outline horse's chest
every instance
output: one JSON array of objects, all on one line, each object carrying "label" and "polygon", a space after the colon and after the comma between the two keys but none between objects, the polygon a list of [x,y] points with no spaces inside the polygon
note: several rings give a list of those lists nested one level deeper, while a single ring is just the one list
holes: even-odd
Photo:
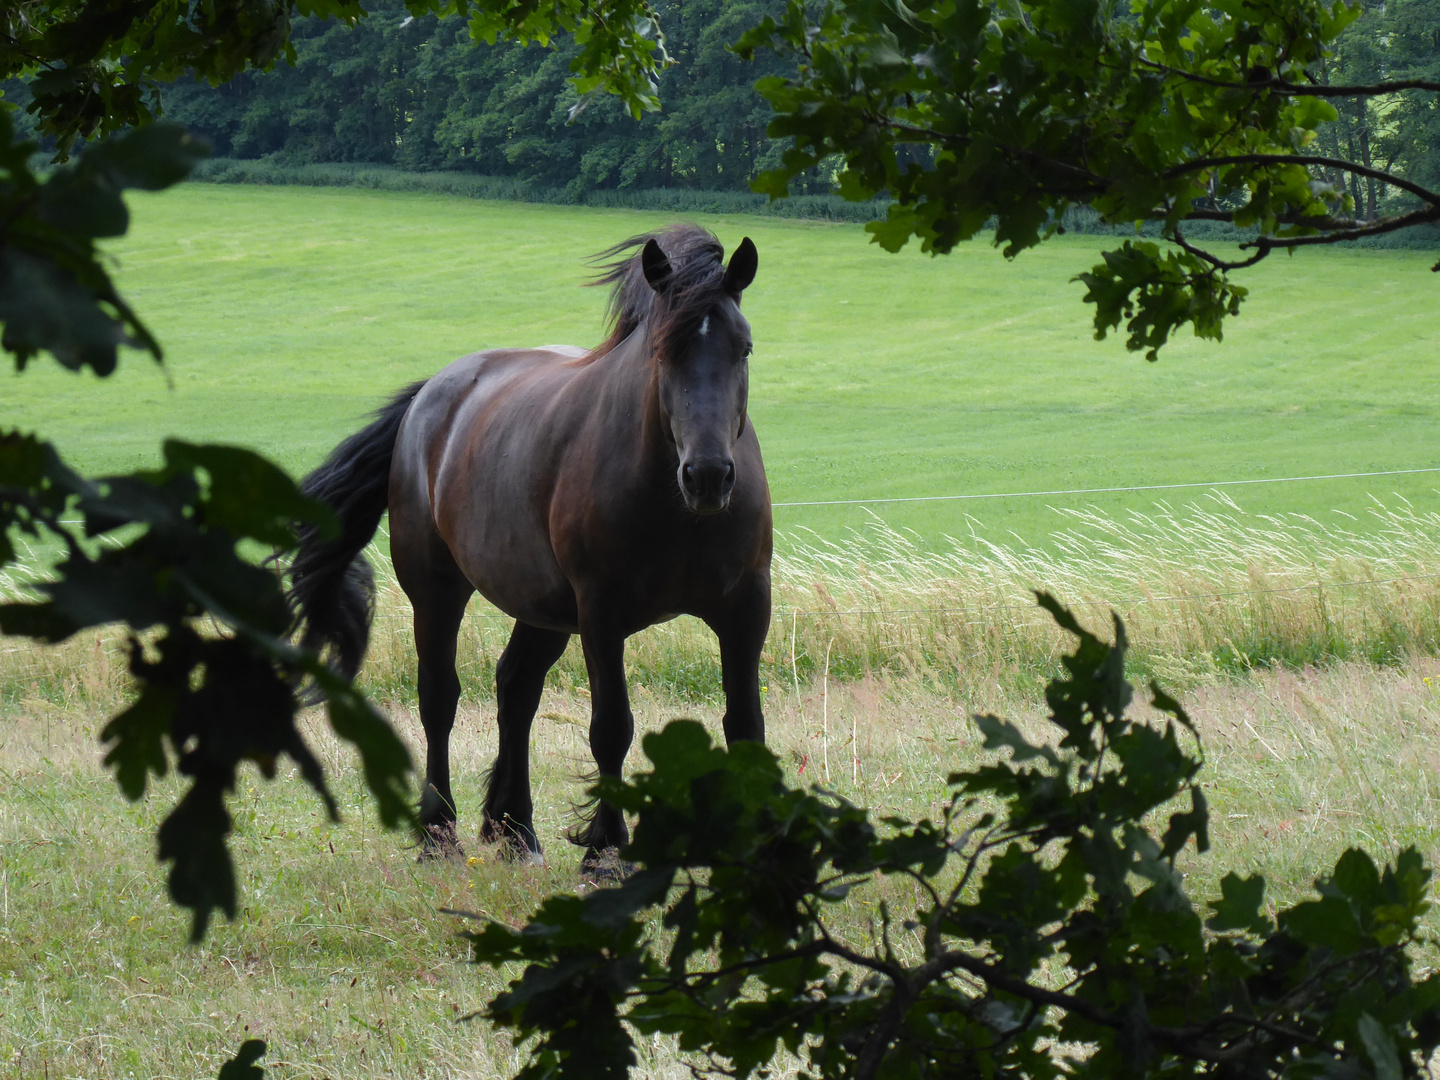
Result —
[{"label": "horse's chest", "polygon": [[744,578],[749,565],[733,543],[716,543],[704,537],[659,534],[610,551],[609,557],[593,566],[593,573],[606,579],[607,592],[612,590],[636,623],[648,623],[680,614],[701,614],[722,603]]}]

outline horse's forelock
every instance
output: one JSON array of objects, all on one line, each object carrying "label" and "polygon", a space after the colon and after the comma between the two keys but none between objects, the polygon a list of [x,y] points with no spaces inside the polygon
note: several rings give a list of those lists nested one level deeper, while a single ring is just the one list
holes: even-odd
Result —
[{"label": "horse's forelock", "polygon": [[[649,317],[653,345],[657,354],[668,357],[679,343],[694,333],[706,314],[725,296],[723,247],[712,233],[697,226],[682,223],[657,233],[634,236],[594,256],[602,272],[591,284],[612,286],[607,316],[612,328],[605,342],[593,351],[596,356],[613,349]],[[640,253],[647,241],[654,238],[671,263],[671,275],[662,294],[654,291],[643,274]]]}]

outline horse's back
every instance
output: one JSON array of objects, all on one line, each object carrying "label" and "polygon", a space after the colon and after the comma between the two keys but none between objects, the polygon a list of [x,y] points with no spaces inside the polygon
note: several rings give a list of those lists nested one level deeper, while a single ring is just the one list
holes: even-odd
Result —
[{"label": "horse's back", "polygon": [[440,448],[437,444],[451,441],[455,431],[468,429],[477,408],[483,411],[539,381],[552,384],[541,393],[554,393],[554,383],[567,381],[575,361],[586,357],[586,350],[574,346],[552,345],[533,348],[494,349],[470,354],[453,361],[429,380],[414,399],[399,438],[412,450],[425,447],[425,461],[433,467],[441,463],[433,456]]},{"label": "horse's back", "polygon": [[[413,401],[397,439],[390,484],[392,555],[404,585],[405,563],[412,564],[417,577],[435,562],[451,563],[491,601],[516,617],[555,627],[573,621],[573,595],[550,550],[544,511],[552,482],[543,443],[556,434],[541,416],[575,374],[587,351],[573,346],[553,346],[488,350],[458,358],[430,379]],[[505,553],[503,568],[496,560],[497,551]],[[418,557],[401,548],[419,548]]]}]

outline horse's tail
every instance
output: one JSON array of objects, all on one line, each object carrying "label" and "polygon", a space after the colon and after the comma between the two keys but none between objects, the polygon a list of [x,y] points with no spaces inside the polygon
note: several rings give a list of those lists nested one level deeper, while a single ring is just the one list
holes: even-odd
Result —
[{"label": "horse's tail", "polygon": [[299,548],[289,567],[287,599],[292,615],[292,636],[298,634],[298,645],[323,655],[332,668],[349,680],[355,676],[366,651],[374,607],[374,579],[370,566],[361,553],[373,537],[388,504],[389,475],[398,428],[413,399],[425,384],[423,380],[405,388],[379,410],[373,423],[341,442],[303,482],[302,492],[329,505],[340,522],[339,536],[323,539],[316,525],[305,523],[298,528]]}]

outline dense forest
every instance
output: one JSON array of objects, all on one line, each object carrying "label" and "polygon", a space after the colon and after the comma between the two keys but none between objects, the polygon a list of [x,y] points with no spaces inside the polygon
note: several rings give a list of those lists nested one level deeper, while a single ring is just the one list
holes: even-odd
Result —
[{"label": "dense forest", "polygon": [[247,74],[222,87],[178,86],[165,91],[165,114],[207,134],[221,157],[271,157],[279,163],[362,162],[419,171],[454,170],[513,177],[574,192],[623,187],[748,191],[749,179],[776,161],[783,148],[765,135],[771,109],[752,87],[757,77],[784,69],[781,61],[746,63],[726,48],[748,27],[784,5],[766,0],[664,0],[657,4],[674,64],[661,79],[662,110],[633,123],[616,98],[599,93],[582,102],[568,80],[574,45],[566,44],[555,50],[506,44],[474,46],[462,18],[408,17],[400,0],[379,0],[372,17],[351,28],[317,20],[299,24],[293,37],[298,63],[263,74]]},{"label": "dense forest", "polygon": [[[1340,117],[1321,131],[1321,152],[1396,173],[1433,189],[1440,180],[1440,100],[1434,92],[1407,90],[1383,99],[1332,99]],[[1342,34],[1334,57],[1322,70],[1312,73],[1316,81],[1334,86],[1363,86],[1386,80],[1440,81],[1440,0],[1365,0],[1365,13]],[[1351,174],[1356,216],[1370,221],[1397,203],[1409,203],[1409,195]],[[1343,182],[1337,173],[1331,181]]]}]

